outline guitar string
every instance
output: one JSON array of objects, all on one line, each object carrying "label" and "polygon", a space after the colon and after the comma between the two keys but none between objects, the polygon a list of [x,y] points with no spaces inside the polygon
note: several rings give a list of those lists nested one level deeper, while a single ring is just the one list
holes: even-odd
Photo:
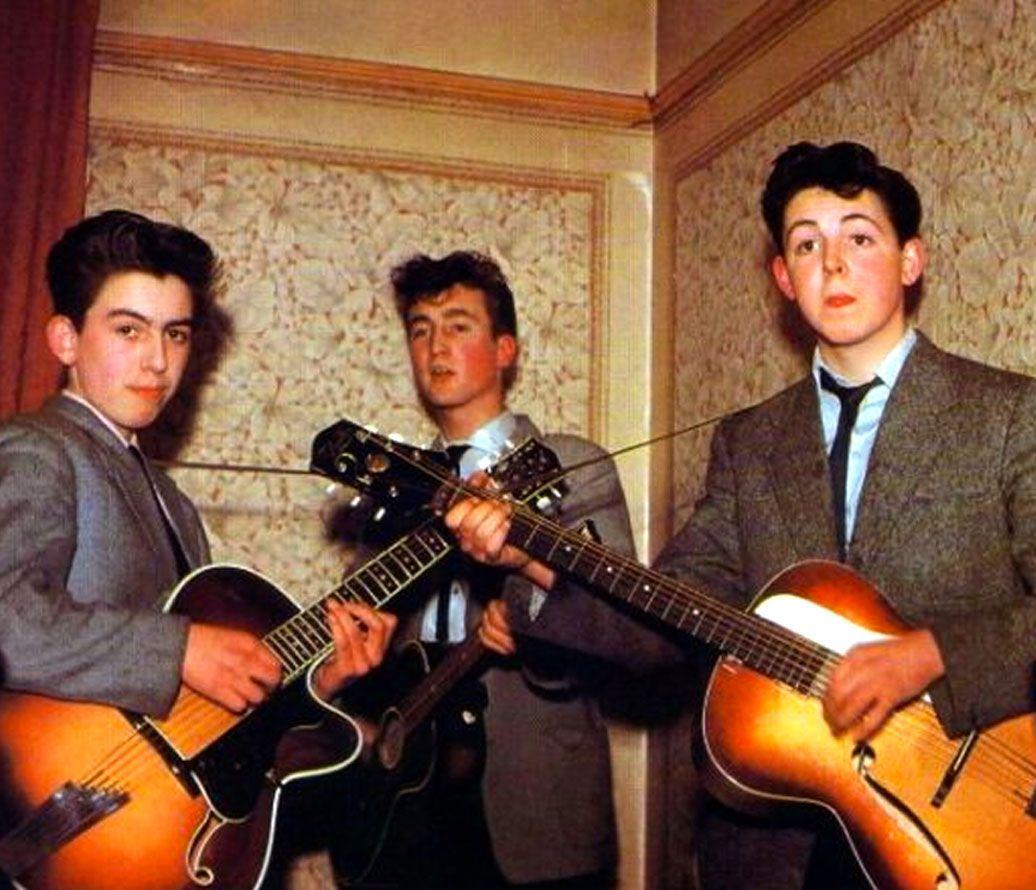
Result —
[{"label": "guitar string", "polygon": [[[440,538],[441,550],[420,539],[421,530],[433,534],[430,524],[413,532],[364,565],[314,604],[270,632],[263,640],[287,672],[287,683],[295,679],[303,668],[333,650],[333,641],[326,624],[328,600],[332,597],[342,600],[344,594],[367,602],[377,609],[442,558],[451,548]],[[90,787],[98,786],[128,794],[149,776],[165,772],[165,764],[149,744],[134,732],[129,735],[82,780]],[[173,712],[160,726],[173,737],[187,732],[188,736],[173,739],[188,748],[203,743],[215,728],[224,732],[241,720],[197,694],[186,694],[178,699]],[[55,816],[37,809],[35,818],[23,831],[29,831],[52,824]],[[425,560],[418,559],[406,545],[411,542],[420,542],[425,553]],[[367,575],[381,591],[371,589],[362,579]],[[161,763],[162,771],[155,769]]]},{"label": "guitar string", "polygon": [[[698,610],[697,599],[686,591],[662,582],[663,576],[657,576],[655,583],[656,589],[649,600],[653,599],[657,592],[657,585],[662,584],[664,591],[668,593],[671,600],[678,600],[680,605],[684,605],[684,614],[680,620],[679,627],[683,628],[689,611],[693,609]],[[1016,768],[1029,776],[1033,774],[1032,763],[1018,756],[1009,746],[997,739],[983,736],[979,738],[980,743],[984,741],[988,743],[988,747],[997,749],[996,753],[1003,759],[1014,759]],[[794,658],[796,654],[805,656],[809,659],[815,658],[818,654],[817,647],[811,644],[805,645],[803,639],[790,636],[781,642],[788,651],[780,655],[789,664],[794,665]],[[461,493],[483,498],[489,496],[495,499],[503,499],[484,490],[475,490],[463,485],[457,485],[453,477],[442,474],[439,481],[455,486],[454,496]],[[712,640],[715,636],[715,627],[719,627],[723,621],[727,621],[725,639],[731,631],[737,629],[736,624],[742,623],[729,621],[731,616],[724,616],[721,609],[720,614],[709,636]],[[934,716],[926,708],[920,711],[923,715],[922,723],[933,724],[937,731],[934,736],[944,742],[947,741],[934,721]],[[141,741],[136,736],[130,736],[124,741],[130,743],[131,753],[133,749],[139,749],[139,753],[147,754],[150,750],[150,745],[132,744]],[[829,672],[833,667],[829,661],[818,676],[820,680],[820,689],[826,688],[826,683],[829,676]],[[526,519],[531,518],[533,522],[542,523],[542,519],[535,514],[526,511]],[[604,548],[600,548],[599,558],[603,559],[607,556],[612,556]],[[333,589],[330,595],[342,593],[344,583]],[[509,505],[517,512],[522,512],[520,506],[515,505],[513,501],[508,501]],[[984,752],[978,751],[976,745],[976,750],[972,752],[972,760],[976,761],[976,756]],[[977,765],[986,765],[986,758],[977,758]],[[644,570],[643,577],[649,577],[654,573]],[[1009,795],[1010,799],[1017,804],[1019,803],[1015,795]],[[718,601],[712,600],[707,605],[714,608]],[[95,773],[100,778],[103,774],[103,767]],[[736,616],[743,618],[747,613],[739,612]],[[766,635],[756,635],[757,640],[764,639]],[[439,475],[435,467],[432,472],[433,476]],[[668,604],[663,617],[668,613],[670,607]],[[594,550],[594,544],[590,542],[589,549]],[[895,724],[890,724],[890,728],[895,728]],[[805,667],[810,667],[807,660]],[[586,543],[581,538],[580,543]],[[615,586],[614,580],[611,587]],[[1005,754],[1011,757],[1005,758]],[[699,627],[701,622],[699,618]]]},{"label": "guitar string", "polygon": [[[684,613],[676,626],[685,629],[689,612],[697,617],[707,608],[717,613],[707,639],[714,642],[720,629],[726,642],[733,630],[743,630],[744,620],[751,613],[722,608],[725,604],[676,585],[673,581],[637,564],[634,570],[639,585],[642,579],[654,578],[653,587],[647,601],[648,608],[661,589],[670,599],[661,617],[666,618],[674,602],[684,607]],[[986,757],[976,758],[977,751],[973,751],[974,768],[971,773],[980,773],[1010,802],[1020,806],[1017,784],[1027,784],[1032,787],[1036,778],[1036,765],[999,739],[983,737],[991,750]],[[783,650],[776,656],[805,671],[815,670],[817,657],[824,657],[824,650],[775,624],[763,631],[749,632],[748,637],[758,642],[768,639]],[[907,721],[920,724],[921,737],[916,740],[938,750],[945,757],[956,751],[957,744],[946,738],[931,708],[903,709],[897,716],[902,719],[888,721],[889,730],[904,739],[915,739],[916,735],[903,732]],[[568,531],[506,499],[506,495],[486,489],[474,489],[445,476],[435,467],[424,467],[435,478],[454,489],[451,501],[459,494],[505,502],[514,510],[514,517],[523,518],[535,526],[550,528],[559,541],[564,539]],[[581,538],[576,542],[582,550],[595,551],[600,562],[615,555],[594,542]],[[819,684],[813,695],[826,689],[830,666],[815,674]],[[620,566],[620,576],[612,575],[612,592],[624,569]],[[696,626],[701,627],[702,615]]]}]

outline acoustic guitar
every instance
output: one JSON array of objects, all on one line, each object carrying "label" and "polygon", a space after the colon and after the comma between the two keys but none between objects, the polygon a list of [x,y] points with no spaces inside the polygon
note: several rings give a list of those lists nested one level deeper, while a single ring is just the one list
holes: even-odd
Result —
[{"label": "acoustic guitar", "polygon": [[[336,773],[355,761],[364,750],[363,729],[351,716],[311,695],[311,672],[334,647],[326,619],[330,600],[354,599],[380,608],[453,551],[452,540],[435,517],[425,513],[416,527],[306,609],[260,574],[238,566],[214,565],[191,572],[174,590],[164,608],[201,621],[247,630],[259,636],[282,665],[282,687],[258,708],[237,716],[183,686],[168,716],[158,719],[99,704],[60,700],[28,693],[0,691],[0,871],[20,887],[54,890],[146,890],[200,886],[240,889],[261,886],[271,866],[282,794],[294,783]],[[382,448],[370,453],[363,446],[365,431],[343,420],[319,434],[313,446],[312,470],[332,476],[344,465],[382,501],[407,514],[428,499],[402,466],[387,480]],[[531,441],[497,466],[498,475],[540,476],[556,457]],[[424,452],[420,479],[451,477],[443,462]],[[520,489],[523,500],[546,497],[551,485]],[[396,453],[420,453],[397,444]]]},{"label": "acoustic guitar", "polygon": [[[870,741],[859,745],[846,736],[834,737],[823,719],[821,701],[832,671],[852,644],[903,634],[908,628],[871,584],[844,565],[825,561],[802,561],[775,576],[745,613],[527,510],[515,507],[508,540],[541,561],[718,650],[722,655],[712,674],[703,705],[702,735],[710,763],[710,785],[730,802],[751,810],[784,804],[805,803],[826,808],[837,817],[866,876],[875,888],[913,890],[1031,890],[1036,884],[1036,744],[1036,717],[1025,714],[955,741],[944,734],[928,699],[920,698],[899,709]],[[458,482],[449,497],[467,493]]]}]

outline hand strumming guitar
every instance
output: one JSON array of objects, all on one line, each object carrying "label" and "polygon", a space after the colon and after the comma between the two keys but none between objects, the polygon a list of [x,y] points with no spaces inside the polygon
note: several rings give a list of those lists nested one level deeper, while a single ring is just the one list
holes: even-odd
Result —
[{"label": "hand strumming guitar", "polygon": [[893,639],[857,645],[850,649],[832,673],[823,701],[824,715],[834,734],[851,731],[855,740],[863,741],[874,735],[897,707],[917,697],[945,672],[941,654],[931,632],[927,630],[915,630]]}]

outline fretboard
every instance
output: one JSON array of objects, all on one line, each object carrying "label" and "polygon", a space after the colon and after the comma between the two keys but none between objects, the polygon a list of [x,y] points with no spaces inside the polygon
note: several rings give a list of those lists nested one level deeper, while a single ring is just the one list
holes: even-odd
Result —
[{"label": "fretboard", "polygon": [[333,647],[333,640],[328,625],[328,609],[330,601],[360,601],[374,608],[381,608],[449,554],[453,547],[453,542],[440,527],[438,519],[432,519],[397,541],[349,575],[334,589],[318,601],[273,630],[264,638],[264,642],[281,663],[285,684],[298,677],[316,660],[327,654]]},{"label": "fretboard", "polygon": [[422,722],[455,686],[485,655],[486,650],[477,636],[470,636],[461,643],[450,649],[446,655],[414,689],[400,703],[399,708],[408,731]]},{"label": "fretboard", "polygon": [[537,559],[580,580],[733,657],[755,670],[792,687],[804,694],[822,695],[825,669],[829,668],[833,653],[798,635],[758,616],[738,610],[669,577],[665,576],[547,519],[519,510],[513,515],[508,540]]}]

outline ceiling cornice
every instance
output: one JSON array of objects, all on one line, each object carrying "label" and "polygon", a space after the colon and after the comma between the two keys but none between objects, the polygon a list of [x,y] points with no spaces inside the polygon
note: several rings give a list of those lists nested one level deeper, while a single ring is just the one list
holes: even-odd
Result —
[{"label": "ceiling cornice", "polygon": [[487,77],[383,63],[297,53],[200,41],[100,30],[95,43],[94,62],[97,70],[147,74],[159,78],[212,83],[304,95],[332,95],[466,110],[505,116],[568,122],[610,128],[650,127],[650,103],[648,97]]}]

